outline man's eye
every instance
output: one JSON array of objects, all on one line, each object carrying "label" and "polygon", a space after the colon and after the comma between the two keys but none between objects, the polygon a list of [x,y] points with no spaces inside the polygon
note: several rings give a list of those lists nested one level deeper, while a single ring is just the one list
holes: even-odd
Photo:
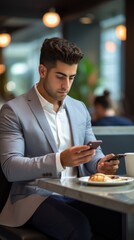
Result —
[{"label": "man's eye", "polygon": [[[68,77],[58,74],[57,73],[56,77],[61,80],[63,80],[67,78]],[[68,80],[73,81],[75,77],[75,76],[73,76],[68,78],[70,79]]]},{"label": "man's eye", "polygon": [[75,77],[70,77],[69,80],[72,81],[73,81]]},{"label": "man's eye", "polygon": [[56,75],[57,78],[61,79],[65,76],[62,75]]}]

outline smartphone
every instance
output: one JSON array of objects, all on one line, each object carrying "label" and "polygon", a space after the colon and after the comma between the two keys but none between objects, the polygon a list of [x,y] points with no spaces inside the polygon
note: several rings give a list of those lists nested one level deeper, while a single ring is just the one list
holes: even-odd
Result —
[{"label": "smartphone", "polygon": [[89,145],[91,149],[95,149],[101,145],[102,144],[102,140],[98,140],[94,141],[90,141],[86,144]]},{"label": "smartphone", "polygon": [[114,156],[107,160],[106,161],[106,162],[110,162],[112,160],[118,160],[122,158],[123,157],[125,157],[125,154],[115,154]]}]

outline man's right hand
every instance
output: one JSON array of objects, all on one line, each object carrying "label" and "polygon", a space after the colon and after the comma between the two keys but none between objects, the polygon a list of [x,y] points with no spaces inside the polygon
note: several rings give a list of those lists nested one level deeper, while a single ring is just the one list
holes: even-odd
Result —
[{"label": "man's right hand", "polygon": [[62,153],[61,151],[60,157],[61,163],[64,168],[67,167],[75,167],[81,165],[79,164],[83,164],[86,163],[92,159],[96,152],[96,150],[94,149],[90,149],[90,146],[84,145],[80,146],[74,146],[65,150]]}]

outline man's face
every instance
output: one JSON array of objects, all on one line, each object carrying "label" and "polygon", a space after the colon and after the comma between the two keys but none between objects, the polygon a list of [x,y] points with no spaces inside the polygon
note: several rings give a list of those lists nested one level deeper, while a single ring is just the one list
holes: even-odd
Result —
[{"label": "man's face", "polygon": [[61,101],[65,98],[69,91],[71,87],[75,77],[77,69],[77,64],[69,65],[59,61],[58,60],[56,66],[48,71],[46,67],[42,65],[40,65],[40,75],[42,84],[42,88],[43,88],[41,92],[42,94],[48,101],[52,103]]}]

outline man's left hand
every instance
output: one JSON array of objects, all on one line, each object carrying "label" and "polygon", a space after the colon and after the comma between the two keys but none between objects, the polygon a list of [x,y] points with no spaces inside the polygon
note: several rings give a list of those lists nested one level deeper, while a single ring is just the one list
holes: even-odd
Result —
[{"label": "man's left hand", "polygon": [[97,165],[97,172],[99,172],[105,174],[115,174],[119,167],[119,165],[120,161],[118,160],[112,160],[108,162],[106,161],[115,155],[113,154],[109,154],[99,160],[99,161]]}]

